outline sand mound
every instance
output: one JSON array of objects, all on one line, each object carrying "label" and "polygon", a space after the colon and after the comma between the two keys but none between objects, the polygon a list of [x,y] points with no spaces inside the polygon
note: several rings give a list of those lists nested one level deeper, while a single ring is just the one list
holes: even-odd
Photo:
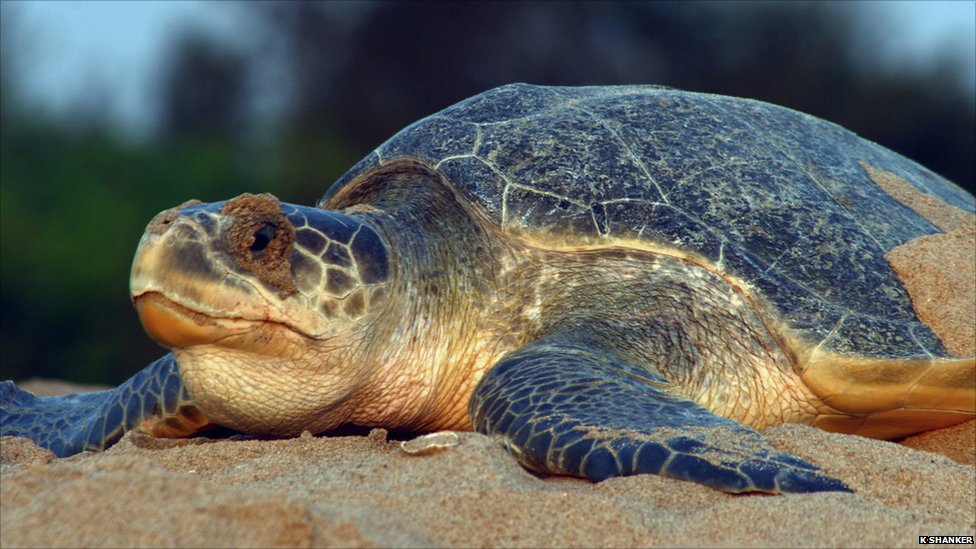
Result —
[{"label": "sand mound", "polygon": [[786,425],[765,431],[773,446],[812,461],[853,487],[855,494],[830,493],[788,496],[728,495],[695,484],[646,475],[608,480],[598,484],[567,478],[540,479],[524,471],[492,438],[472,433],[460,433],[461,445],[424,455],[408,455],[379,428],[368,436],[304,437],[286,440],[165,440],[131,433],[105,453],[87,453],[61,460],[23,439],[4,438],[2,442],[0,544],[4,547],[37,546],[195,547],[472,546],[594,547],[667,546],[789,547],[798,546],[915,546],[920,535],[976,535],[976,469],[972,464],[975,421],[917,438],[909,444],[968,458],[970,465],[904,445],[824,432],[808,426]]}]

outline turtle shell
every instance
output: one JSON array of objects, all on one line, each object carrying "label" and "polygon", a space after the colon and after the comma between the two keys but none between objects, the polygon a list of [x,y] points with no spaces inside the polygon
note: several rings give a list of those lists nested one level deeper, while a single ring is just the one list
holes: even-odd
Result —
[{"label": "turtle shell", "polygon": [[319,202],[325,208],[343,207],[343,187],[362,181],[362,175],[405,158],[419,161],[438,171],[459,195],[505,233],[553,249],[629,246],[694,258],[745,282],[800,339],[840,354],[873,357],[941,357],[950,355],[929,327],[918,319],[906,289],[884,257],[892,248],[940,230],[929,220],[891,196],[873,180],[868,170],[882,170],[908,181],[916,189],[969,213],[974,211],[974,196],[924,167],[836,125],[796,111],[757,101],[649,86],[591,87],[549,87],[515,84],[490,90],[421,120],[402,130],[345,174]]}]

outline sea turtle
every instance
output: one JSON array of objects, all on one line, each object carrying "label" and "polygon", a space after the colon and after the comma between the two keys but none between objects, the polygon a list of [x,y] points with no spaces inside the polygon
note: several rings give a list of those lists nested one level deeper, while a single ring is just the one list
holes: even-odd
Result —
[{"label": "sea turtle", "polygon": [[769,447],[757,430],[786,421],[883,438],[897,437],[974,418],[976,360],[954,355],[916,312],[909,294],[885,257],[892,248],[940,231],[929,218],[899,201],[882,183],[894,183],[972,221],[974,197],[917,164],[826,121],[763,102],[649,86],[549,87],[516,84],[489,90],[419,121],[396,134],[343,176],[313,208],[282,203],[270,195],[246,195],[210,205],[192,201],[163,212],[148,224],[131,271],[131,296],[147,333],[172,351],[114,390],[40,399],[6,381],[2,391],[2,433],[28,437],[62,456],[107,446],[130,428],[179,437],[216,424],[249,434],[289,436],[352,424],[418,431],[473,429],[496,436],[532,471],[600,480],[619,475],[655,473],[728,491],[799,492],[849,489],[814,465]]}]

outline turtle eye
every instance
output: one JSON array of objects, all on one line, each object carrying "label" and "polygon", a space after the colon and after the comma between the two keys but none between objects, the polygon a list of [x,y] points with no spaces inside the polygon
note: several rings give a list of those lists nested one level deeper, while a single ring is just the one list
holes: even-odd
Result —
[{"label": "turtle eye", "polygon": [[253,236],[253,241],[249,248],[252,254],[259,254],[264,251],[272,240],[274,239],[276,230],[274,225],[266,222],[262,227],[255,232]]}]

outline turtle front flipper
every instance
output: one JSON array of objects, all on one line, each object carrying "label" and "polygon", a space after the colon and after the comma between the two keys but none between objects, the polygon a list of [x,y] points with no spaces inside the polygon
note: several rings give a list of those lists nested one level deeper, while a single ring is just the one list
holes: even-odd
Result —
[{"label": "turtle front flipper", "polygon": [[87,450],[101,450],[116,442],[126,431],[139,428],[158,436],[186,436],[212,425],[193,404],[180,376],[173,354],[166,354],[115,389],[50,397],[38,397],[18,387],[11,381],[4,381],[0,386],[0,435],[28,438],[60,457],[65,457]]},{"label": "turtle front flipper", "polygon": [[727,492],[758,492],[781,493],[851,490],[841,481],[822,474],[816,466],[770,447],[756,431],[736,422],[715,415],[698,404],[670,391],[667,379],[625,361],[585,347],[549,344],[541,340],[510,354],[489,371],[475,389],[468,409],[475,429],[484,433],[501,435],[521,463],[531,469],[552,474],[580,476],[596,482],[610,477],[647,473],[695,482]]}]

